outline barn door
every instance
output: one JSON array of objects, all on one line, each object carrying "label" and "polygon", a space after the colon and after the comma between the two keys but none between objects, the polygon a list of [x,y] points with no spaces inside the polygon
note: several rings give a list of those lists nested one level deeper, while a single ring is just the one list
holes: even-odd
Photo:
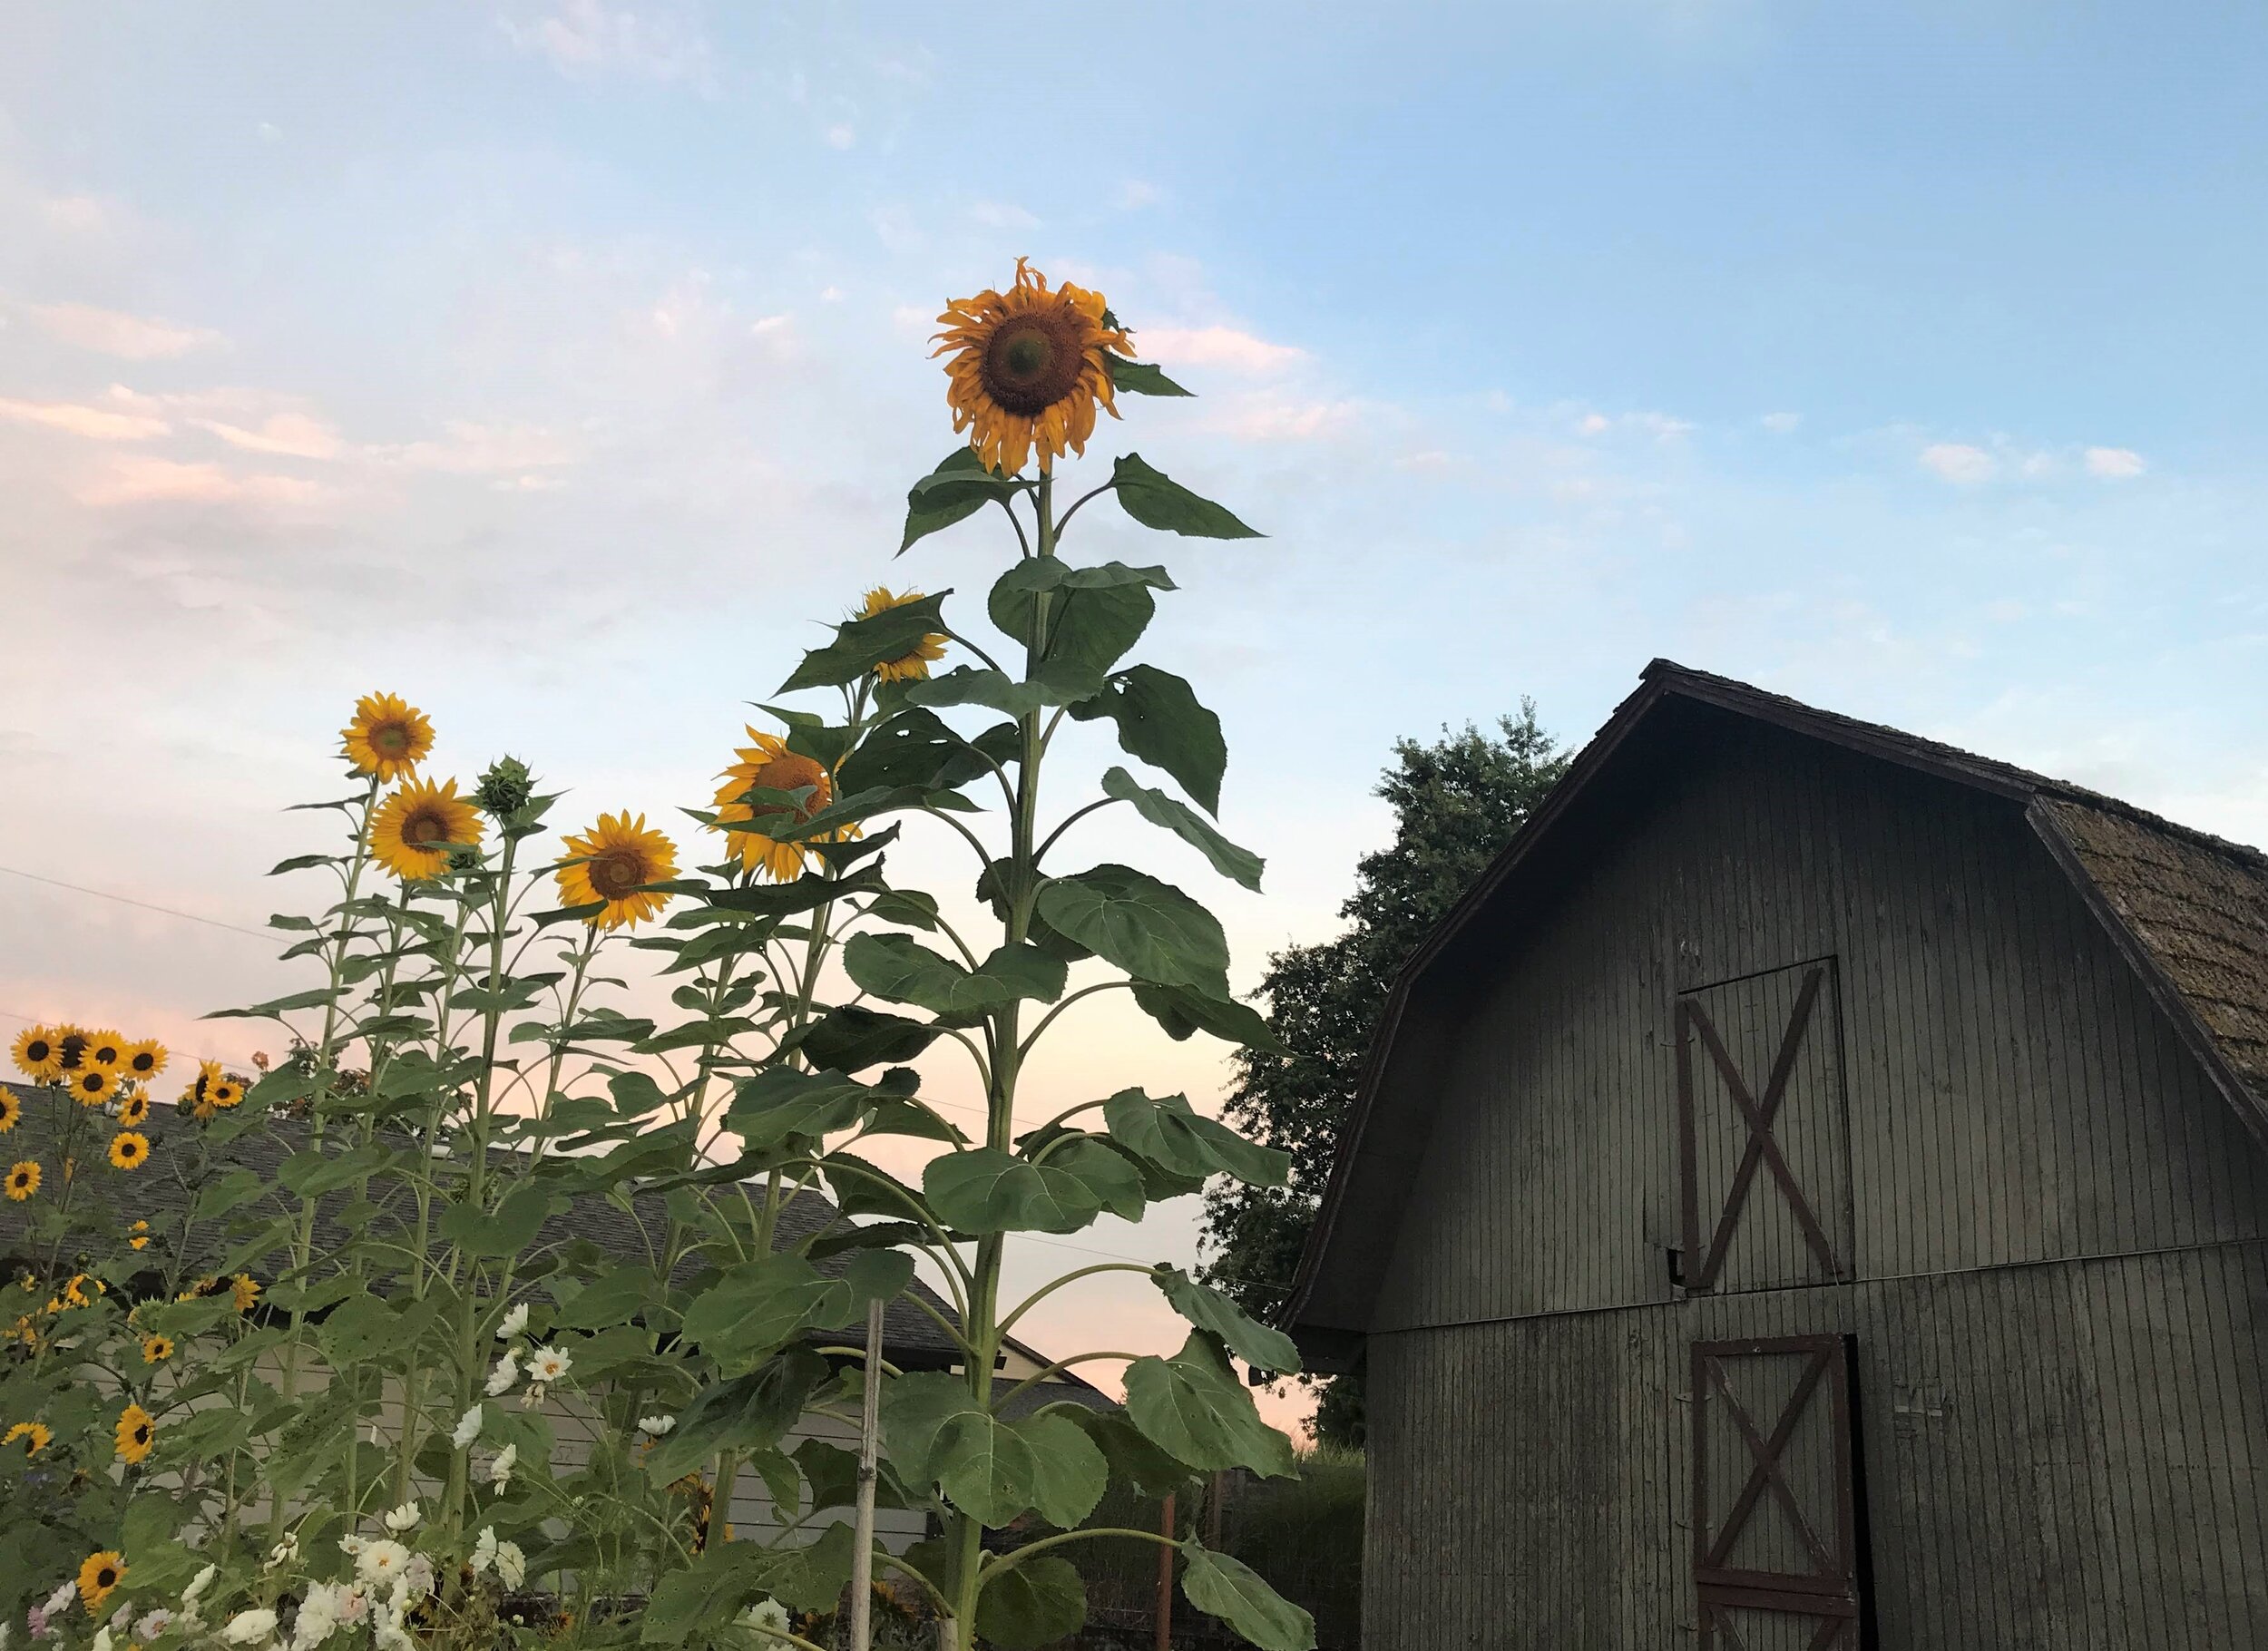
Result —
[{"label": "barn door", "polygon": [[1694,1567],[1701,1651],[1861,1651],[1862,1560],[1856,1516],[1853,1421],[1846,1337],[1813,1335],[1696,1344],[1693,1347]]},{"label": "barn door", "polygon": [[1833,962],[1822,960],[1686,992],[1677,1003],[1677,1091],[1684,1226],[1681,1282],[1687,1292],[1750,1290],[1843,1281],[1851,1277],[1851,1198],[1843,1063]]}]

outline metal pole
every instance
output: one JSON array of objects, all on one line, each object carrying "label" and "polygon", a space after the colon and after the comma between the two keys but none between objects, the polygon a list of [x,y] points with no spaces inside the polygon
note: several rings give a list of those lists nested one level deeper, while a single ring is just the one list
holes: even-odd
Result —
[{"label": "metal pole", "polygon": [[[1158,1568],[1155,1620],[1155,1651],[1170,1651],[1172,1627],[1174,1547],[1161,1544],[1158,1549]],[[1169,1544],[1174,1539],[1177,1527],[1175,1494],[1168,1493],[1162,1503],[1160,1530]]]},{"label": "metal pole", "polygon": [[879,1428],[879,1402],[882,1358],[884,1304],[878,1298],[869,1304],[866,1330],[864,1390],[858,1458],[851,1608],[851,1651],[870,1651],[874,1536]]}]

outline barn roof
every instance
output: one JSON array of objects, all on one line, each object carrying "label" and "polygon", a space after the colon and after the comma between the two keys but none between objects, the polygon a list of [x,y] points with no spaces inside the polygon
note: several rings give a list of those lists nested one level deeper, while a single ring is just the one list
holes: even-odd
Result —
[{"label": "barn roof", "polygon": [[[1389,993],[1326,1188],[1282,1319],[1327,1358],[1336,1328],[1312,1316],[1319,1286],[1342,1262],[1334,1235],[1350,1185],[1360,1173],[1406,1171],[1413,1163],[1410,1143],[1377,1138],[1371,1128],[1381,1091],[1427,1040],[1420,1009],[1438,982],[1463,972],[1451,966],[1468,927],[1484,915],[1516,910],[1525,884],[1545,874],[1569,824],[1598,795],[1637,782],[1627,757],[1645,729],[1699,708],[1754,720],[2003,797],[2018,808],[2223,1095],[2256,1136],[2268,1144],[2268,855],[2160,817],[2120,800],[1899,730],[1820,709],[1747,684],[1657,659],[1571,765],[1565,777],[1461,901],[1413,953]],[[1349,1235],[1349,1246],[1375,1249],[1374,1241]]]}]

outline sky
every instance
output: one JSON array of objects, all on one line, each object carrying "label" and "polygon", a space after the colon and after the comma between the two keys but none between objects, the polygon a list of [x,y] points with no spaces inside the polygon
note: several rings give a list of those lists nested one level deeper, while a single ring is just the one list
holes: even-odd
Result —
[{"label": "sky", "polygon": [[[1224,916],[1248,990],[1273,948],[1331,935],[1357,857],[1391,830],[1372,787],[1394,740],[1538,704],[1546,727],[1579,744],[1657,654],[2080,781],[2245,842],[2267,841],[2267,341],[2257,298],[2268,209],[2268,15],[2224,5],[1514,0],[1482,5],[702,6],[678,0],[314,5],[15,6],[0,103],[0,1015],[99,1021],[242,1060],[264,1034],[197,1015],[305,983],[269,960],[264,918],[315,897],[261,874],[322,842],[289,803],[337,795],[336,733],[359,693],[401,691],[440,727],[436,772],[469,774],[508,749],[568,792],[562,818],[701,804],[757,701],[873,582],[981,592],[1003,548],[972,523],[893,561],[905,487],[954,444],[928,341],[943,299],[1007,282],[1016,257],[1098,288],[1195,401],[1129,400],[1085,464],[1133,449],[1266,532],[1256,542],[1162,541],[1101,510],[1081,517],[1070,554],[1168,563],[1178,580],[1140,655],[1192,679],[1228,733],[1223,828],[1270,859],[1265,894],[1229,889],[1178,844],[1103,819],[1088,841],[1198,892]],[[1211,1103],[1227,1074],[1219,1044],[1178,1044],[1096,1006],[1033,1073],[1034,1112],[1138,1083]],[[1026,1321],[1044,1348],[1164,1349],[1181,1331],[1147,1284],[1106,1274]],[[1193,1256],[1196,1212],[1185,1202],[1066,1241],[1115,1255]],[[965,880],[947,845],[904,852],[900,874]],[[1019,1279],[1098,1257],[1025,1244]],[[1074,744],[1065,796],[1113,754]]]}]

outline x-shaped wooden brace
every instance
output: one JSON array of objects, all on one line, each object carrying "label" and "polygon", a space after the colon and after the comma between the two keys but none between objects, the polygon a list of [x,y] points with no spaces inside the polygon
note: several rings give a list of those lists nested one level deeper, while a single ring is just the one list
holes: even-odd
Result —
[{"label": "x-shaped wooden brace", "polygon": [[[1738,1632],[1729,1611],[1720,1607],[1703,1606],[1704,1626],[1718,1636],[1723,1651],[1749,1651],[1746,1642]],[[1830,1651],[1843,1640],[1846,1629],[1855,1630],[1855,1624],[1850,1617],[1829,1617],[1823,1618],[1806,1651]]]},{"label": "x-shaped wooden brace", "polygon": [[1689,998],[1679,1002],[1680,1014],[1700,1036],[1749,1130],[1746,1147],[1729,1187],[1724,1207],[1701,1265],[1688,1287],[1705,1290],[1712,1285],[1722,1265],[1760,1162],[1768,1166],[1797,1219],[1807,1243],[1833,1277],[1841,1275],[1840,1263],[1771,1133],[1825,972],[1823,966],[1807,971],[1761,1100],[1755,1098],[1706,1011]]},{"label": "x-shaped wooden brace", "polygon": [[1712,1571],[1722,1567],[1760,1496],[1769,1488],[1811,1553],[1817,1571],[1827,1578],[1841,1575],[1841,1568],[1814,1531],[1781,1470],[1780,1458],[1832,1361],[1832,1353],[1823,1350],[1810,1356],[1768,1440],[1732,1391],[1722,1361],[1710,1357],[1702,1362],[1725,1410],[1743,1436],[1752,1458],[1752,1467],[1738,1496],[1716,1529],[1715,1539],[1701,1563]]}]

